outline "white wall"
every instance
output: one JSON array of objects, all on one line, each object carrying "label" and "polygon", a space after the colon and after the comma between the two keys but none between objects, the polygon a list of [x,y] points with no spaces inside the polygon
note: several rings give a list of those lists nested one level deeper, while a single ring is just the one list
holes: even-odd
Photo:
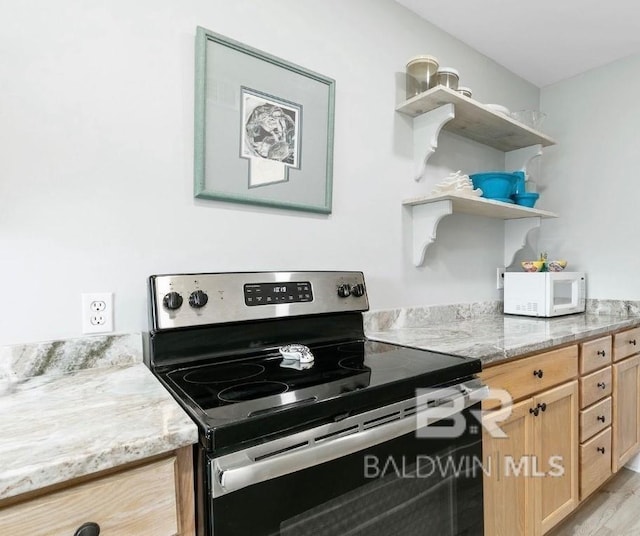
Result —
[{"label": "white wall", "polygon": [[593,70],[541,90],[541,108],[549,115],[544,129],[558,141],[558,145],[546,151],[542,161],[545,190],[546,208],[560,214],[559,219],[542,223],[541,245],[555,257],[567,258],[571,268],[588,272],[588,298],[639,300],[640,293],[638,241],[640,226],[640,213],[638,201],[640,197],[640,182],[637,162],[640,113],[640,56],[633,56]]},{"label": "white wall", "polygon": [[[0,310],[0,344],[80,335],[80,293],[96,291],[115,292],[116,331],[146,330],[146,278],[153,273],[288,269],[359,269],[365,272],[373,308],[497,299],[494,268],[502,263],[502,222],[462,216],[445,218],[438,229],[438,241],[427,254],[428,266],[416,270],[411,263],[409,217],[400,200],[427,192],[451,170],[478,171],[504,166],[504,154],[444,133],[425,182],[414,184],[410,120],[395,113],[397,82],[408,58],[428,52],[460,70],[463,84],[472,87],[477,100],[504,104],[513,109],[538,107],[539,90],[458,41],[421,20],[391,0],[191,0],[183,3],[172,0],[75,0],[11,2],[0,0],[0,215],[0,270],[3,306]],[[336,79],[336,97],[333,214],[324,216],[193,199],[193,121],[194,35],[199,25]]]}]

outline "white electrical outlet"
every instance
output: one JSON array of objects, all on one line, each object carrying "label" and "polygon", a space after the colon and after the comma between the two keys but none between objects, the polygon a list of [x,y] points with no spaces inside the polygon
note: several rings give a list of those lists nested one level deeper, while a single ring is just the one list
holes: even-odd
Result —
[{"label": "white electrical outlet", "polygon": [[496,276],[496,288],[499,289],[503,289],[504,287],[504,279],[505,267],[497,267]]},{"label": "white electrical outlet", "polygon": [[82,293],[82,330],[84,334],[97,333],[106,333],[114,331],[113,310],[113,293]]}]

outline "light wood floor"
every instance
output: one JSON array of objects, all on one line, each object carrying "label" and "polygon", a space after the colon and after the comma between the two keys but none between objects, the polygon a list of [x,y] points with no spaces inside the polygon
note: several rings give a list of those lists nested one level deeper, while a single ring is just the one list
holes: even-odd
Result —
[{"label": "light wood floor", "polygon": [[547,536],[640,536],[640,474],[627,469],[621,469],[619,473],[599,490],[573,515]]}]

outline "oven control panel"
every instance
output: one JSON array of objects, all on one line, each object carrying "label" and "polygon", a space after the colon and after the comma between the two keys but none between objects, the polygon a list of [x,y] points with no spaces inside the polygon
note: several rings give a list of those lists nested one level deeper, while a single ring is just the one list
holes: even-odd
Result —
[{"label": "oven control panel", "polygon": [[244,298],[246,306],[256,306],[308,302],[313,301],[313,292],[311,283],[308,281],[303,282],[275,283],[253,283],[244,285]]},{"label": "oven control panel", "polygon": [[363,312],[369,308],[363,272],[324,272],[260,272],[181,274],[154,275],[149,278],[151,317],[154,330],[160,330],[222,323],[340,312]]}]

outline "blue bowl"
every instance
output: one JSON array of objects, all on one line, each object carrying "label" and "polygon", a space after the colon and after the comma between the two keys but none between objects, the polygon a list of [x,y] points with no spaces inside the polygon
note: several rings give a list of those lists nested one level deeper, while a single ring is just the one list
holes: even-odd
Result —
[{"label": "blue bowl", "polygon": [[502,199],[509,198],[514,192],[514,188],[519,177],[513,173],[501,172],[484,172],[470,175],[474,188],[480,188],[483,192],[482,196],[491,199]]},{"label": "blue bowl", "polygon": [[534,207],[539,197],[539,193],[530,192],[526,193],[514,194],[513,199],[515,200],[516,204],[527,207],[532,208]]}]

